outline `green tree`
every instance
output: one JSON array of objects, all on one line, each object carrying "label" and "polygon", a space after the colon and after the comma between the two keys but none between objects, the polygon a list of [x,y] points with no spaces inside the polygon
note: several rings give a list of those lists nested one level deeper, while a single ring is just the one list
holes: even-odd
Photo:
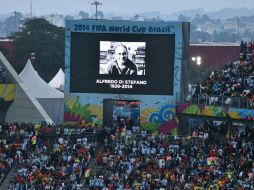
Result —
[{"label": "green tree", "polygon": [[14,48],[15,46],[14,53],[14,61],[13,65],[17,72],[19,73],[26,63],[28,58],[31,58],[31,53],[34,53],[35,57],[33,61],[33,65],[41,77],[47,82],[52,79],[59,69],[60,67],[64,69],[64,41],[65,43],[64,36],[64,28],[60,27],[50,24],[47,20],[40,18],[34,18],[28,20],[25,22],[21,32],[16,32],[13,36]]}]

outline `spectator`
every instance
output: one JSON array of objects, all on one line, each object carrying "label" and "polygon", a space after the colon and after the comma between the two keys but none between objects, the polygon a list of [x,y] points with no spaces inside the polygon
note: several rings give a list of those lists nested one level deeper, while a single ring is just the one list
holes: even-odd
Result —
[{"label": "spectator", "polygon": [[[222,96],[224,96],[224,100],[228,99],[227,103],[232,104],[232,106],[238,106],[245,107],[249,106],[253,107],[253,102],[252,97],[254,94],[253,85],[254,87],[254,42],[247,43],[241,42],[241,52],[240,57],[238,61],[226,63],[224,67],[220,72],[216,71],[212,71],[210,75],[206,79],[202,81],[201,85],[197,84],[195,92],[193,98],[195,99],[199,96],[205,97],[209,97],[210,101],[209,100],[210,104],[214,104],[218,103],[222,101]],[[236,99],[241,101],[243,103],[234,105]]]}]

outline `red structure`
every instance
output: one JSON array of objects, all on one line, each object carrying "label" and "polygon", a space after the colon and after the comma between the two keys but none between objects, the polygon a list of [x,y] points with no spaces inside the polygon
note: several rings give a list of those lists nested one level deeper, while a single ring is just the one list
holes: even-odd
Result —
[{"label": "red structure", "polygon": [[6,51],[7,55],[6,54],[7,59],[12,58],[13,54],[14,46],[13,41],[9,39],[0,39],[0,49],[4,49]]},{"label": "red structure", "polygon": [[208,43],[190,44],[190,59],[193,63],[192,58],[195,57],[200,57],[201,59],[201,63],[200,68],[201,70],[212,69],[218,68],[222,66],[227,62],[234,61],[239,59],[240,51],[240,44],[236,43],[216,43],[206,42]]}]

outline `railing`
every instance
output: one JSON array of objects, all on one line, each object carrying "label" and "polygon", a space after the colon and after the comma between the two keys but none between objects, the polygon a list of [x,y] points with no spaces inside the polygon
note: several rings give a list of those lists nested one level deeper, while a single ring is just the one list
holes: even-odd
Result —
[{"label": "railing", "polygon": [[49,131],[45,131],[41,134],[46,140],[51,141],[56,139],[60,137],[61,136],[70,140],[72,139],[75,140],[79,138],[86,138],[88,143],[94,142],[97,141],[98,133],[99,132],[83,132],[77,131],[70,133],[68,133],[60,135],[60,132],[56,130],[51,130]]},{"label": "railing", "polygon": [[184,144],[188,144],[191,142],[194,144],[199,144],[203,145],[204,143],[204,138],[200,136],[184,135],[173,135],[169,134],[165,135],[166,134],[160,134],[156,136],[152,134],[146,133],[141,132],[135,133],[129,131],[123,135],[118,134],[118,139],[115,140],[118,142],[113,142],[115,147],[116,145],[116,144],[121,146],[122,145],[128,144],[132,140],[136,140],[137,142],[142,141],[151,141],[155,140],[155,138],[163,139],[164,142],[172,143],[173,142],[181,142]]},{"label": "railing", "polygon": [[249,99],[241,97],[235,97],[221,96],[217,96],[199,95],[194,95],[190,96],[190,95],[186,98],[186,102],[188,103],[195,104],[200,104],[208,106],[217,106],[224,107],[224,106],[232,108],[250,109],[254,109],[254,102]]}]

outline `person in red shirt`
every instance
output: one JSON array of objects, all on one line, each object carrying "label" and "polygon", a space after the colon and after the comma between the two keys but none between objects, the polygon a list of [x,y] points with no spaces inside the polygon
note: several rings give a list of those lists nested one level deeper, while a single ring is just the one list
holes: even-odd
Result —
[{"label": "person in red shirt", "polygon": [[126,189],[131,189],[131,186],[128,180],[124,187]]}]

